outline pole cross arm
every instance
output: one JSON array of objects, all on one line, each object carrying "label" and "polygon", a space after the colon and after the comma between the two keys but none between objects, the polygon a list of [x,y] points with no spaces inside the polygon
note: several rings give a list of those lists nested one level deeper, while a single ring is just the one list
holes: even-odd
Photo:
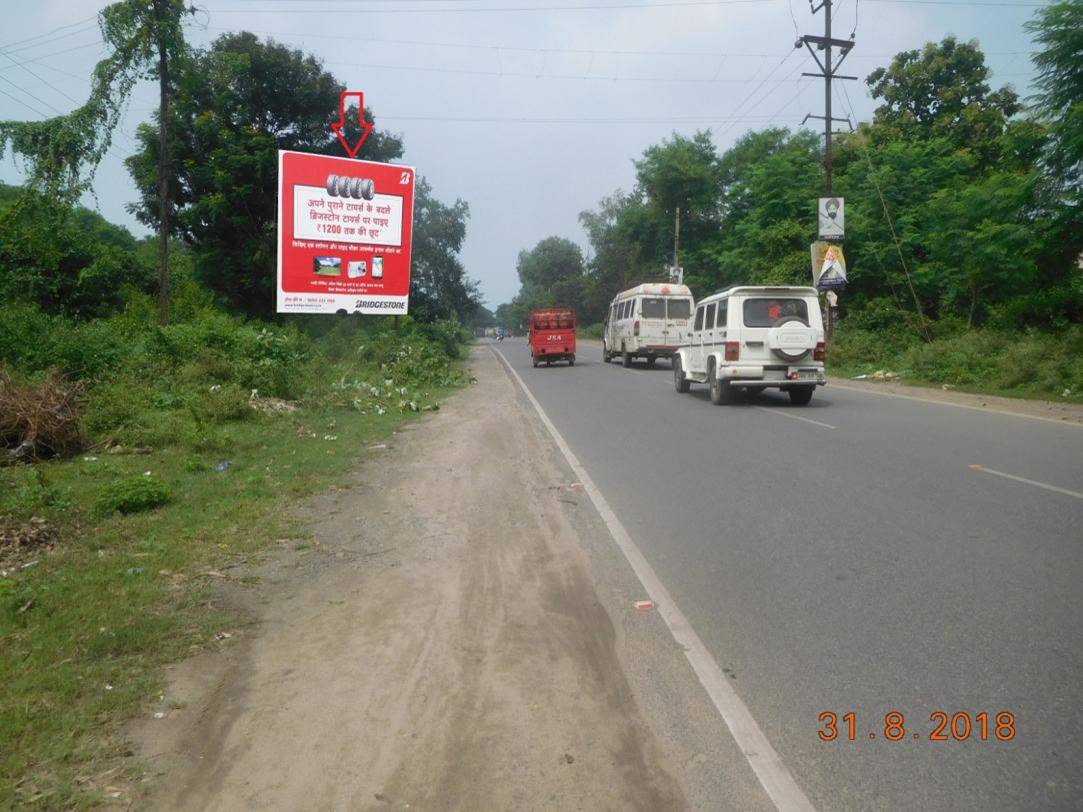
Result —
[{"label": "pole cross arm", "polygon": [[828,44],[835,48],[838,48],[844,52],[847,52],[854,47],[855,43],[853,40],[847,40],[811,35],[803,35],[802,38],[806,45],[813,44],[817,45],[820,51]]},{"label": "pole cross arm", "polygon": [[[827,117],[822,115],[817,115],[808,113],[802,121],[802,125],[809,119],[827,120]],[[852,125],[849,118],[831,117],[831,122],[844,122],[851,126],[852,131]]]},{"label": "pole cross arm", "polygon": [[855,80],[859,77],[854,76],[843,75],[832,73],[829,75],[825,73],[802,72],[802,76],[848,80]]}]

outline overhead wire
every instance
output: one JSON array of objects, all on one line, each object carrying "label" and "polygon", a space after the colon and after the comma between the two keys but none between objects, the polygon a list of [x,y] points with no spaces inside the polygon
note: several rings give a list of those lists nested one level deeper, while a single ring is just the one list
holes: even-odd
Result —
[{"label": "overhead wire", "polygon": [[[10,49],[14,46],[40,39],[46,38],[59,31],[74,27],[83,25],[91,21],[96,21],[98,14],[92,16],[76,22],[60,26],[38,35],[16,41],[0,44],[0,49]],[[70,34],[64,36],[70,36]]]},{"label": "overhead wire", "polygon": [[[900,261],[920,322],[920,327],[927,342],[931,340],[921,304],[902,250],[901,244],[881,186],[877,177],[868,145],[863,139],[860,143],[869,169],[869,177],[875,188]],[[844,84],[842,88],[847,108],[852,118],[856,119],[856,114],[846,88]],[[835,93],[837,98],[838,88],[836,84]]]},{"label": "overhead wire", "polygon": [[[96,41],[44,54],[23,60],[24,62],[42,66],[71,77],[80,79],[84,78],[58,68],[44,61],[52,57],[69,53],[87,48],[99,46],[103,44],[103,40],[99,39]],[[0,72],[7,70],[11,70],[12,66],[0,66]],[[9,54],[14,52],[7,51]]]},{"label": "overhead wire", "polygon": [[45,45],[54,43],[58,41],[89,32],[97,29],[97,26],[88,26],[73,31],[50,40],[47,42],[37,42],[30,44],[21,44],[18,48],[13,45],[0,46],[10,53],[19,53],[41,47]]},{"label": "overhead wire", "polygon": [[264,13],[269,14],[395,14],[408,13],[412,14],[499,13],[511,13],[561,11],[577,11],[680,8],[773,3],[780,0],[670,0],[669,2],[653,3],[631,3],[525,6],[499,6],[444,8],[433,7],[417,8],[332,8],[322,9],[300,8],[283,9],[221,8],[214,9],[217,13],[244,14]]},{"label": "overhead wire", "polygon": [[[481,76],[530,78],[534,79],[615,82],[677,83],[692,84],[741,84],[763,80],[756,76],[744,77],[659,77],[549,73],[544,72],[544,64],[539,71],[528,72],[524,71],[492,70],[375,63],[353,63],[328,59],[327,64],[350,68],[425,72]],[[783,81],[797,81],[794,79],[787,79]]]}]

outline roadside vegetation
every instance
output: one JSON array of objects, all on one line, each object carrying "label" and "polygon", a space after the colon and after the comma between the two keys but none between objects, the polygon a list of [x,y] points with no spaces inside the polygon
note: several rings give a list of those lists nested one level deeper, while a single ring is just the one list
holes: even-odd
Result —
[{"label": "roadside vegetation", "polygon": [[[294,509],[303,496],[338,486],[347,470],[405,421],[438,408],[442,398],[469,381],[463,358],[469,333],[460,326],[489,318],[459,258],[469,212],[465,202],[443,203],[418,179],[409,317],[281,316],[274,314],[276,149],[339,152],[326,121],[344,87],[313,57],[246,33],[224,35],[202,51],[188,48],[182,34],[188,8],[175,0],[160,4],[120,0],[99,14],[108,56],[96,67],[89,100],[70,114],[45,121],[0,122],[0,150],[10,149],[24,162],[26,187],[0,186],[0,686],[0,808],[61,809],[95,807],[140,772],[121,734],[123,722],[159,702],[163,664],[226,642],[242,619],[211,601],[211,583],[234,576],[233,565],[284,545],[305,554],[309,542]],[[159,286],[158,247],[81,206],[135,81],[154,72],[160,43],[171,58],[170,286]],[[147,226],[158,227],[156,126],[139,127],[136,151],[126,163],[137,186],[132,210]],[[402,157],[405,146],[396,135],[380,132],[367,140],[359,158],[388,161]]]},{"label": "roadside vegetation", "polygon": [[[159,327],[155,302],[136,294],[114,316],[81,322],[48,315],[28,303],[0,307],[0,410],[7,455],[30,444],[37,461],[0,466],[0,685],[0,808],[66,808],[89,804],[134,771],[118,726],[157,701],[161,664],[217,644],[215,634],[235,627],[240,620],[208,602],[209,582],[229,575],[228,567],[274,541],[303,548],[306,534],[291,510],[301,496],[337,485],[345,471],[406,419],[439,407],[440,398],[467,380],[459,352],[464,338],[456,324],[370,323],[344,316],[298,326],[246,321],[211,304],[194,284],[181,284],[172,325]],[[12,406],[51,408],[61,401],[69,411],[56,436]]]},{"label": "roadside vegetation", "polygon": [[[902,372],[911,380],[1023,395],[1083,398],[1078,335],[1083,316],[1083,65],[1083,0],[1066,0],[1042,7],[1025,29],[1033,40],[1038,94],[1023,99],[1012,86],[994,87],[979,44],[949,38],[900,53],[864,78],[868,91],[878,104],[871,119],[835,140],[833,192],[846,200],[846,259],[850,285],[840,297],[840,318],[827,360],[837,373]],[[680,210],[681,266],[697,298],[736,284],[811,284],[809,244],[815,237],[815,201],[823,192],[822,139],[817,132],[773,128],[744,134],[731,149],[719,151],[709,131],[673,137],[646,149],[636,162],[636,182],[630,192],[618,190],[580,216],[588,250],[561,236],[545,238],[519,256],[520,294],[494,313],[501,324],[520,325],[531,307],[559,304],[575,307],[582,325],[601,321],[613,294],[640,282],[661,280],[672,259],[674,215]],[[845,94],[838,101],[844,115],[852,112]]]}]

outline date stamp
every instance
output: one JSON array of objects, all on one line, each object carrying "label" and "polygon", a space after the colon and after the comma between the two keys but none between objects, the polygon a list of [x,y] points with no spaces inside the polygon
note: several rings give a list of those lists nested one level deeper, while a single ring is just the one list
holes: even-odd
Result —
[{"label": "date stamp", "polygon": [[972,715],[965,711],[952,712],[939,710],[930,713],[927,728],[923,723],[918,731],[909,727],[904,713],[896,710],[890,710],[866,733],[859,722],[856,712],[850,711],[840,715],[833,711],[824,711],[817,717],[822,727],[816,732],[821,741],[828,742],[840,740],[857,741],[860,737],[869,740],[883,739],[890,742],[897,742],[907,739],[940,742],[955,741],[960,742],[972,740],[1009,742],[1016,737],[1016,719],[1012,712],[1002,711],[992,715],[985,711]]}]

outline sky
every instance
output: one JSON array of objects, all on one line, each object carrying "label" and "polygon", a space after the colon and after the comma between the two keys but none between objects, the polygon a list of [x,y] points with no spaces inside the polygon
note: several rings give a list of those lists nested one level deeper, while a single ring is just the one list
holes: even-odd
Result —
[{"label": "sky", "polygon": [[[800,76],[817,68],[806,50],[793,48],[799,33],[823,34],[823,11],[813,15],[807,0],[192,0],[197,9],[185,35],[198,47],[229,31],[247,30],[313,54],[349,89],[363,91],[378,129],[399,134],[405,141],[404,163],[417,167],[441,200],[465,199],[471,212],[461,259],[491,308],[510,300],[520,288],[515,269],[518,253],[550,235],[564,236],[588,248],[577,216],[617,190],[634,186],[634,161],[651,144],[708,128],[721,152],[747,131],[776,126],[798,128],[806,113],[823,114],[823,80]],[[854,31],[856,43],[841,72],[863,77],[898,53],[947,36],[978,40],[987,56],[993,87],[1010,84],[1025,97],[1032,92],[1031,42],[1021,26],[1037,12],[1037,4],[1002,0],[835,0],[834,37],[846,39]],[[0,119],[42,119],[70,111],[87,98],[90,71],[104,53],[95,18],[106,0],[35,0],[7,6],[0,46]],[[135,89],[125,118],[85,203],[140,236],[148,231],[126,211],[137,192],[121,161],[133,151],[135,126],[149,120],[157,100],[157,86],[145,81]],[[875,107],[862,81],[853,81],[835,106],[866,121]],[[7,153],[0,162],[0,181],[17,184],[23,176],[17,161]]]}]

